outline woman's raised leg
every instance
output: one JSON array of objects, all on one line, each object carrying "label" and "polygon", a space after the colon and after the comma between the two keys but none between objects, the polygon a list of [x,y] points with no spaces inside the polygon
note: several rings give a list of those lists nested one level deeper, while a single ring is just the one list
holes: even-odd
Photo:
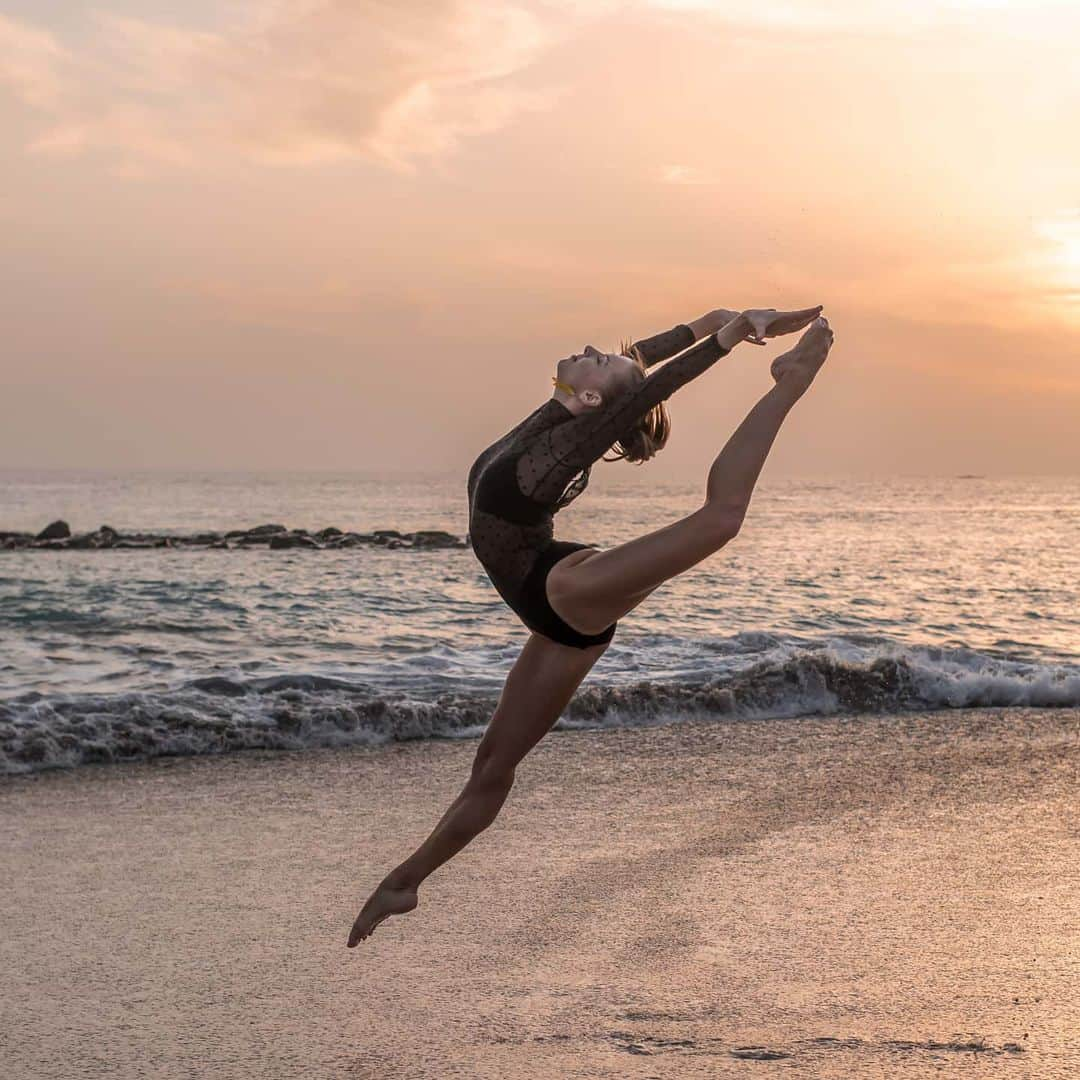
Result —
[{"label": "woman's raised leg", "polygon": [[755,485],[778,431],[791,408],[807,389],[826,358],[834,336],[826,320],[819,318],[808,328],[794,348],[772,363],[777,383],[752,409],[712,464],[708,474],[705,502],[699,510],[665,527],[608,550],[581,550],[568,555],[554,565],[547,576],[547,596],[552,607],[570,626],[583,633],[598,633],[634,608],[659,585],[695,565],[730,541],[739,531]]},{"label": "woman's raised leg", "polygon": [[584,677],[607,648],[607,643],[580,649],[560,644],[533,632],[510,671],[489,725],[479,745],[468,782],[422,845],[386,877],[365,904],[348,937],[349,948],[365,938],[388,916],[413,910],[417,903],[417,890],[421,882],[493,822],[511,790],[517,765],[558,719]]}]

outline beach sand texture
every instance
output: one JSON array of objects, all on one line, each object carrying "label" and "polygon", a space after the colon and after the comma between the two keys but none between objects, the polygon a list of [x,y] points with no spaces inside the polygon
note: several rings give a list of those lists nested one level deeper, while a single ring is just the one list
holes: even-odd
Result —
[{"label": "beach sand texture", "polygon": [[429,741],[366,749],[241,754],[43,773],[0,784],[2,963],[0,1057],[9,1080],[91,1077],[321,1078],[819,1077],[950,1076],[1063,1078],[1080,1076],[1080,710],[1014,710],[697,723],[549,735],[519,769],[517,785],[496,825],[426,883],[416,913],[387,922],[355,950],[344,948],[349,927],[372,885],[426,834],[467,775],[475,741]]}]

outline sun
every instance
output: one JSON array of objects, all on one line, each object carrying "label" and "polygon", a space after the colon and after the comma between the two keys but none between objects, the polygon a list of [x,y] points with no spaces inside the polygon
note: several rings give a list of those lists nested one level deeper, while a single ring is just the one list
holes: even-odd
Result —
[{"label": "sun", "polygon": [[1034,227],[1038,235],[1051,242],[1052,248],[1048,255],[1049,261],[1061,271],[1062,275],[1069,278],[1072,284],[1080,286],[1080,209],[1065,212],[1037,222]]},{"label": "sun", "polygon": [[1052,313],[1073,325],[1080,324],[1080,209],[1070,209],[1032,223],[1033,230],[1040,242],[1038,252],[1029,254],[1028,265],[1035,281],[1040,282],[1037,305],[1047,314]]}]

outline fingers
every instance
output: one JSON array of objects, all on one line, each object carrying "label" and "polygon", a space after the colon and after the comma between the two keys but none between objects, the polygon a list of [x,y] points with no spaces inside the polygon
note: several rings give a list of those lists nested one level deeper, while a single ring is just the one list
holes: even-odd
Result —
[{"label": "fingers", "polygon": [[820,315],[823,307],[819,305],[812,308],[803,309],[789,313],[789,317],[801,327],[807,325]]},{"label": "fingers", "polygon": [[746,312],[752,329],[751,333],[744,339],[753,344],[762,345],[768,344],[766,339],[794,332],[804,328],[820,316],[824,306],[819,304],[808,308],[781,312],[774,309],[751,309]]},{"label": "fingers", "polygon": [[785,321],[785,328],[789,333],[805,328],[813,322],[821,320],[822,307],[820,305],[813,308],[805,309],[795,312],[788,313],[788,317]]}]

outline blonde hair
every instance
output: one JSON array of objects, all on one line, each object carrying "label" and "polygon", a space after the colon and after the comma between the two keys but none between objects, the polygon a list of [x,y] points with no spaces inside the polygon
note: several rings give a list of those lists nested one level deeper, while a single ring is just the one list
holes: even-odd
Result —
[{"label": "blonde hair", "polygon": [[[619,437],[611,448],[614,457],[604,457],[603,461],[616,461],[623,459],[639,465],[653,457],[666,443],[670,434],[671,422],[664,402],[660,402],[637,420],[633,426]],[[644,379],[647,366],[638,349],[630,341],[622,340],[619,346],[619,353],[635,361]]]}]

